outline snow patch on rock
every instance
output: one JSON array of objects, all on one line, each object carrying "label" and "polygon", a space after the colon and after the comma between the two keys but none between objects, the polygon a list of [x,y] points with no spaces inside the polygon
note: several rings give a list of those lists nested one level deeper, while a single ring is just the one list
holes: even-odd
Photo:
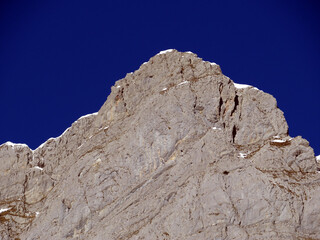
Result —
[{"label": "snow patch on rock", "polygon": [[259,89],[250,85],[244,84],[234,83],[234,86],[238,89],[252,88],[261,91]]},{"label": "snow patch on rock", "polygon": [[184,81],[180,83],[176,86],[178,86],[183,85],[188,83],[190,81]]},{"label": "snow patch on rock", "polygon": [[167,54],[165,53],[171,52],[175,49],[166,49],[168,50],[161,51],[156,55],[158,55]]},{"label": "snow patch on rock", "polygon": [[43,168],[39,167],[40,166],[36,166],[32,168],[35,169],[39,169],[37,170],[43,171]]},{"label": "snow patch on rock", "polygon": [[239,156],[237,157],[244,158],[248,155],[244,153],[239,153]]},{"label": "snow patch on rock", "polygon": [[250,87],[253,87],[250,85],[242,84],[234,83],[234,86],[238,89],[242,89]]},{"label": "snow patch on rock", "polygon": [[4,209],[0,209],[0,213],[2,213],[7,211],[11,209],[12,208],[2,208]]},{"label": "snow patch on rock", "polygon": [[1,145],[6,145],[11,147],[14,148],[18,146],[19,147],[28,147],[28,145],[20,143],[13,143],[9,141]]},{"label": "snow patch on rock", "polygon": [[286,140],[280,139],[274,139],[276,140],[272,140],[272,142],[282,143],[286,142]]}]

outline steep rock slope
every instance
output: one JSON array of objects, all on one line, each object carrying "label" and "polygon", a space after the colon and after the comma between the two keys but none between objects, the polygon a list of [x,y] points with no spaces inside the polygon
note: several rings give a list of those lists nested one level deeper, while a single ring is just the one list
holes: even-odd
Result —
[{"label": "steep rock slope", "polygon": [[2,239],[216,239],[320,239],[320,174],[317,170],[317,163],[313,150],[302,137],[291,138],[288,134],[288,127],[282,112],[277,107],[276,100],[270,95],[250,86],[236,84],[222,73],[218,65],[204,61],[192,53],[169,50],[156,55],[134,72],[116,82],[109,97],[98,113],[85,116],[78,120],[58,138],[50,139],[34,151],[22,144],[7,143],[0,146],[0,235]]}]

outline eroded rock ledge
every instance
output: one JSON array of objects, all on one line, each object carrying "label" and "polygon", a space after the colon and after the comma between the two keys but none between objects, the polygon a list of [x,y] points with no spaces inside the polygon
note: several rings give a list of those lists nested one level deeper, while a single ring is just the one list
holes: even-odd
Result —
[{"label": "eroded rock ledge", "polygon": [[133,73],[116,82],[109,97],[98,113],[79,118],[61,137],[49,140],[34,151],[27,146],[7,143],[0,146],[0,239],[185,239],[320,239],[320,176],[313,150],[302,137],[291,138],[288,134],[288,127],[282,112],[272,96],[253,87],[235,83],[223,74],[217,64],[204,61],[192,53],[170,50],[159,53]]}]

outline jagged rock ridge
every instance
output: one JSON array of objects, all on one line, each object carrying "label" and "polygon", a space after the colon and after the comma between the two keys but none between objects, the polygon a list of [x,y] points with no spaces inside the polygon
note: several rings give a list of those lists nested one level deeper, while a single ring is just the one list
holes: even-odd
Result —
[{"label": "jagged rock ridge", "polygon": [[282,112],[277,107],[276,100],[270,95],[250,86],[236,84],[222,73],[218,65],[204,61],[192,53],[169,50],[156,55],[134,72],[116,82],[107,100],[97,114],[88,115],[79,119],[58,138],[49,140],[34,151],[27,146],[6,143],[0,146],[0,239],[205,239],[320,239],[320,176],[313,150],[306,141],[300,137],[291,138],[288,134],[288,127]]}]

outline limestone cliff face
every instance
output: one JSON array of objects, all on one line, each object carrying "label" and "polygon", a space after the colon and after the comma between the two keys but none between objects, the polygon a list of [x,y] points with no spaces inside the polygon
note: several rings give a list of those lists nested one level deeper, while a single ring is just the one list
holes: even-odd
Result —
[{"label": "limestone cliff face", "polygon": [[222,73],[218,65],[204,61],[192,53],[172,50],[157,54],[135,72],[116,82],[109,97],[98,113],[85,116],[78,120],[58,138],[51,139],[32,152],[26,145],[6,143],[0,146],[0,239],[133,239],[211,239],[320,239],[320,176],[313,150],[302,137],[291,138],[288,134],[288,127],[282,112],[277,107],[276,101],[272,96],[253,87],[236,84]]}]

